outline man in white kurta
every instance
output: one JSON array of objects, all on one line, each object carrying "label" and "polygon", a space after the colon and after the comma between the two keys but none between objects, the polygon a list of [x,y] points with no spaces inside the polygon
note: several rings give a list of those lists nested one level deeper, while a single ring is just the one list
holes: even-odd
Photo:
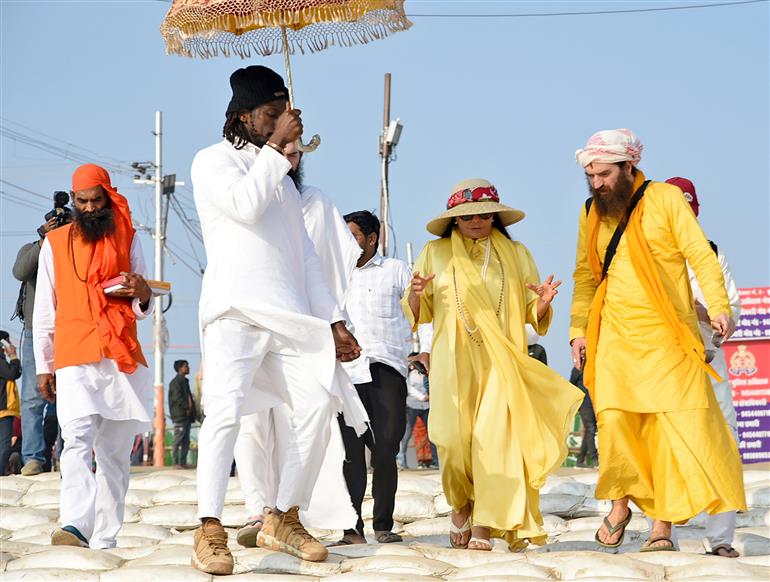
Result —
[{"label": "man in white kurta", "polygon": [[[236,538],[244,547],[255,547],[257,534],[263,523],[263,508],[274,506],[277,489],[277,474],[276,467],[280,465],[283,452],[275,444],[288,439],[283,433],[291,430],[290,411],[285,405],[243,417],[235,451],[235,461],[249,519]],[[360,248],[332,200],[317,187],[302,184],[299,177],[300,155],[292,143],[284,149],[293,169],[289,174],[300,192],[304,223],[319,259],[325,276],[339,309],[344,312],[345,299],[350,278],[360,253]],[[342,470],[345,452],[336,418],[331,421],[330,441],[308,510],[300,513],[303,525],[318,529],[345,529],[354,527],[357,517],[349,496]],[[338,362],[331,390],[334,397],[336,411],[344,413],[347,422],[360,436],[367,429],[368,416],[352,383],[342,366]]]},{"label": "man in white kurta", "polygon": [[233,97],[227,111],[224,140],[197,153],[192,165],[191,176],[208,259],[200,301],[200,319],[205,367],[202,403],[207,414],[199,436],[198,477],[198,513],[203,525],[195,533],[193,566],[212,574],[231,574],[234,564],[220,520],[231,461],[242,416],[286,404],[292,410],[292,428],[280,472],[275,506],[267,510],[256,544],[313,561],[324,560],[328,551],[310,536],[299,521],[299,509],[307,509],[328,444],[334,407],[330,390],[335,369],[335,357],[353,359],[361,349],[346,330],[304,226],[299,194],[287,174],[290,164],[283,155],[283,147],[301,136],[302,126],[298,111],[287,109],[287,91],[280,76],[265,67],[253,66],[237,70],[231,77]]},{"label": "man in white kurta", "polygon": [[[75,365],[56,366],[55,337],[67,332],[57,314],[57,307],[63,304],[65,289],[62,281],[57,282],[57,272],[64,281],[72,276],[61,269],[73,268],[77,277],[82,277],[89,267],[81,262],[74,265],[66,256],[68,252],[67,238],[77,237],[78,216],[74,224],[61,228],[70,230],[65,237],[48,238],[42,245],[39,262],[33,324],[34,350],[39,385],[44,382],[40,393],[49,388],[54,374],[58,419],[65,444],[60,463],[62,478],[60,509],[60,521],[63,527],[52,532],[52,543],[56,545],[74,545],[98,549],[115,547],[117,535],[122,525],[129,478],[129,459],[134,436],[150,427],[153,396],[152,380],[146,366],[139,364],[133,373],[121,373],[115,360],[106,356],[97,361]],[[130,258],[126,257],[134,281],[140,280],[144,287],[145,263],[137,236],[133,236],[130,246]],[[81,196],[93,198],[93,192],[78,189],[77,182],[73,177],[73,200],[75,208],[85,214],[92,211],[91,202],[81,203]],[[153,310],[148,300],[142,310],[140,298],[133,298],[130,304],[136,320],[145,319]],[[91,473],[94,453],[96,461],[96,473]],[[102,204],[107,200],[106,191],[100,200]],[[109,197],[120,195],[112,190]],[[98,167],[105,177],[107,172]],[[54,256],[64,254],[64,259]]]}]

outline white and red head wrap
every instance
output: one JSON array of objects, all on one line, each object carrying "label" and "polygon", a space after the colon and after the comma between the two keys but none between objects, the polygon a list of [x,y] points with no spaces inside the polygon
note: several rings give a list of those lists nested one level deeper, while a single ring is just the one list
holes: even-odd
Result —
[{"label": "white and red head wrap", "polygon": [[613,163],[629,161],[636,167],[640,161],[643,148],[642,144],[631,130],[625,129],[599,131],[591,136],[584,149],[578,149],[575,153],[576,160],[584,167],[594,162],[607,163]]}]

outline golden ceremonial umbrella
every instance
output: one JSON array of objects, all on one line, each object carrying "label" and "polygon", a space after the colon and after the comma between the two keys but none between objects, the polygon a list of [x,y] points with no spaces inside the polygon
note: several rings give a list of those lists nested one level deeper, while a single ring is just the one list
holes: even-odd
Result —
[{"label": "golden ceremonial umbrella", "polygon": [[[294,107],[294,97],[290,58],[297,50],[304,54],[306,50],[316,52],[335,45],[350,46],[384,38],[392,33],[408,29],[412,24],[405,15],[403,7],[404,0],[174,0],[160,28],[169,54],[206,58],[234,53],[245,59],[253,54],[266,56],[283,51],[290,105]],[[309,145],[297,144],[302,151],[314,151],[320,143],[320,136],[314,135]]]}]

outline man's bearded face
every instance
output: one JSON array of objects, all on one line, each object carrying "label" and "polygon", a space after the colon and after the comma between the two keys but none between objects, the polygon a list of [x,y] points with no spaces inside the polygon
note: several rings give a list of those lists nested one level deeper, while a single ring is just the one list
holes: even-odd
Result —
[{"label": "man's bearded face", "polygon": [[607,217],[619,220],[624,216],[633,192],[634,179],[629,170],[624,166],[594,162],[585,168],[587,183],[594,202],[601,217]]},{"label": "man's bearded face", "polygon": [[114,232],[115,228],[114,214],[109,205],[109,200],[106,193],[99,185],[89,189],[77,191],[72,193],[73,209],[73,220],[79,234],[88,242],[95,242]]}]

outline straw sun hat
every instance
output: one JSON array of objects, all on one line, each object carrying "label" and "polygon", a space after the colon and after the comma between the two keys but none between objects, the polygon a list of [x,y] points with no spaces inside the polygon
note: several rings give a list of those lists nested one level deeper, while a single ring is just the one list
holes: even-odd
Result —
[{"label": "straw sun hat", "polygon": [[525,212],[500,204],[496,188],[488,181],[481,179],[468,179],[455,185],[447,203],[447,210],[427,224],[427,231],[437,236],[442,236],[451,222],[455,217],[489,213],[498,213],[503,226],[508,226],[522,220],[525,216]]}]

